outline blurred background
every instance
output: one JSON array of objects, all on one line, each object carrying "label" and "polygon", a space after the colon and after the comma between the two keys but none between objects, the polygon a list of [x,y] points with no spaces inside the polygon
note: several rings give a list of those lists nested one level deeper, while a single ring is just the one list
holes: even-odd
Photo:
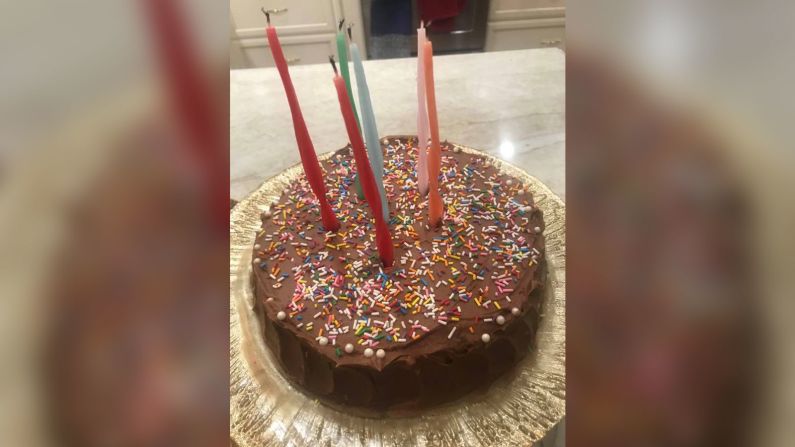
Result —
[{"label": "blurred background", "polygon": [[6,2],[0,7],[0,186],[0,346],[0,445],[142,446],[149,445],[226,445],[228,441],[228,124],[227,4],[205,1],[106,1],[80,0],[67,3],[38,1]]},{"label": "blurred background", "polygon": [[369,59],[383,59],[416,56],[416,31],[421,19],[426,24],[428,36],[434,43],[434,54],[451,54],[565,46],[565,0],[289,0],[230,0],[230,63],[232,68],[248,68],[274,66],[268,51],[261,51],[268,45],[262,30],[261,6],[271,11],[279,27],[280,39],[288,62],[295,65],[326,63],[329,54],[335,54],[335,36],[337,23],[343,18],[349,23],[353,23],[352,34],[353,39]]},{"label": "blurred background", "polygon": [[793,79],[795,64],[789,54],[795,41],[789,21],[794,12],[792,2],[649,1],[567,1],[567,192],[568,241],[567,262],[567,441],[574,446],[790,446],[795,435],[791,421],[795,413],[792,282],[794,210],[787,193],[793,190],[792,89],[784,79]]}]

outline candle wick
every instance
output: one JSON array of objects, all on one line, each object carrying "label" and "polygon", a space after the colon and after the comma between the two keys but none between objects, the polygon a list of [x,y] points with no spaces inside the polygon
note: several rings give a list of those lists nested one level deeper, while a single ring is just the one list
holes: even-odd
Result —
[{"label": "candle wick", "polygon": [[339,74],[338,73],[334,57],[333,55],[329,55],[329,61],[331,64],[335,75]]},{"label": "candle wick", "polygon": [[345,20],[343,17],[339,22],[338,26],[338,30],[341,31],[342,31],[343,25],[345,21]]},{"label": "candle wick", "polygon": [[261,9],[261,10],[265,15],[266,16],[267,24],[270,25],[271,23],[270,18],[270,14],[268,11],[267,12],[263,6]]},{"label": "candle wick", "polygon": [[351,29],[353,25],[352,23],[350,24],[349,24],[347,28],[347,33],[350,41],[351,40],[352,42],[352,33]]}]

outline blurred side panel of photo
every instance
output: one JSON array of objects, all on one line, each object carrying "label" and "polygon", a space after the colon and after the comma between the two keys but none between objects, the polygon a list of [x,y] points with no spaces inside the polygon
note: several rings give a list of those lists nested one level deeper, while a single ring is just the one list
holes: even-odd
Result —
[{"label": "blurred side panel of photo", "polygon": [[81,446],[228,445],[228,114],[228,5],[222,2],[173,0],[49,2],[34,0],[5,3],[0,9],[0,225],[0,317],[0,446],[68,445]]},{"label": "blurred side panel of photo", "polygon": [[791,56],[795,40],[791,20],[795,11],[791,2],[589,1],[567,1],[567,188],[568,232],[567,273],[567,359],[568,409],[567,440],[571,446],[783,446],[792,444],[795,388],[792,285],[793,211],[793,112],[795,61]]}]

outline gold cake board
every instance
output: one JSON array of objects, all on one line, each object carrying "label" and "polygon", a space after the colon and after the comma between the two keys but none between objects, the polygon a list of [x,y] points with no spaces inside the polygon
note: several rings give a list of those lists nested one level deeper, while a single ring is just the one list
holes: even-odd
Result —
[{"label": "gold cake board", "polygon": [[[544,213],[548,274],[535,350],[522,361],[508,377],[495,382],[486,393],[475,394],[449,405],[429,410],[416,417],[376,419],[359,416],[328,407],[297,390],[283,377],[260,336],[259,325],[252,311],[253,302],[250,269],[254,237],[261,225],[260,215],[302,171],[300,163],[266,181],[255,191],[236,205],[230,215],[230,437],[241,447],[280,446],[332,446],[336,447],[423,446],[479,447],[492,446],[529,446],[541,439],[565,415],[565,204],[548,187],[522,170],[483,152],[464,146],[448,143],[465,151],[485,157],[506,173],[522,181],[532,193],[536,204]],[[318,157],[328,159],[332,152]],[[390,140],[401,136],[388,136]]]}]

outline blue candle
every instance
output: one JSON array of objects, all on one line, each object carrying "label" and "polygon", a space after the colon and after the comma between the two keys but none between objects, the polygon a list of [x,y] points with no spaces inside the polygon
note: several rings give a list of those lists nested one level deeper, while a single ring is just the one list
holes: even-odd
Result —
[{"label": "blue candle", "polygon": [[385,192],[383,184],[384,162],[376,124],[370,97],[360,53],[358,47],[355,43],[350,43],[350,54],[354,69],[358,90],[360,110],[363,131],[369,160],[381,198],[384,219],[388,221],[389,211]]}]

